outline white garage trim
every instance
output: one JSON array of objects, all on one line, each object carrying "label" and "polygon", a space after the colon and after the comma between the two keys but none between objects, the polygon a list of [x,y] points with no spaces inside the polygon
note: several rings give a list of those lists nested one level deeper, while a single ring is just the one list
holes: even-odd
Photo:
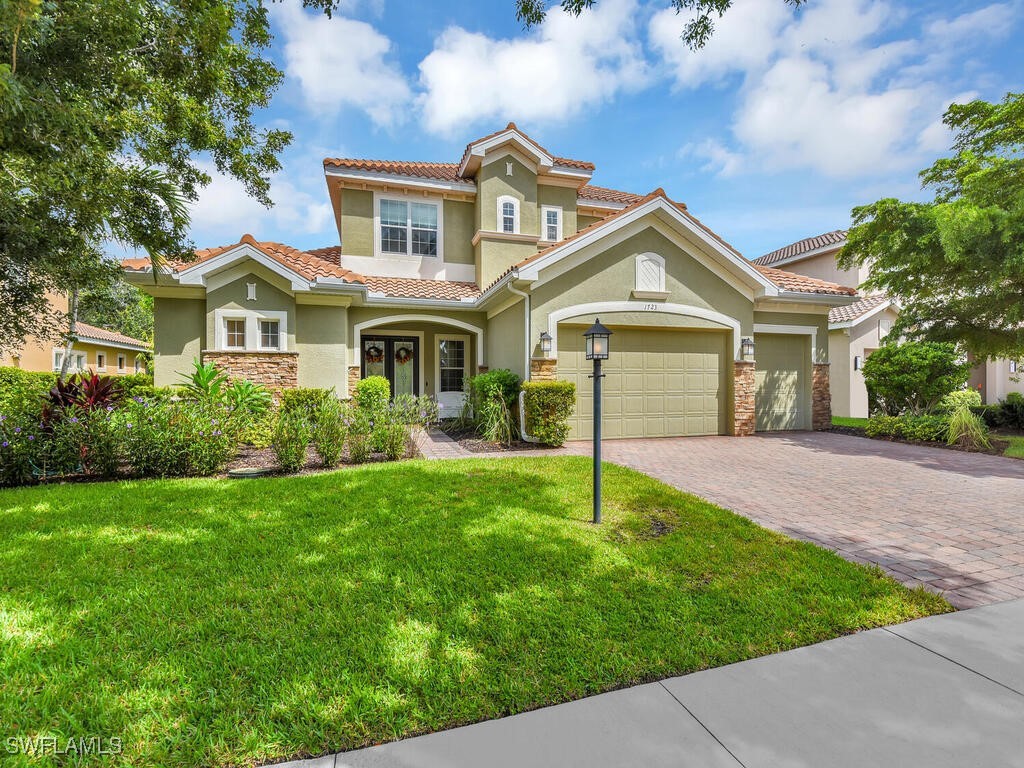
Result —
[{"label": "white garage trim", "polygon": [[[812,362],[817,362],[818,358],[817,345],[816,343],[818,327],[816,326],[778,325],[774,324],[754,324],[754,333],[775,334],[808,335],[811,337],[811,348]],[[755,342],[755,360],[756,358],[756,340]]]},{"label": "white garage trim", "polygon": [[407,322],[422,322],[457,327],[471,332],[476,336],[477,356],[477,366],[483,365],[483,329],[461,320],[438,315],[412,314],[403,314],[401,315],[390,315],[368,320],[355,324],[353,330],[352,359],[352,365],[361,365],[361,335],[363,330],[382,325]]},{"label": "white garage trim", "polygon": [[581,315],[621,312],[657,312],[694,317],[711,321],[731,328],[734,359],[740,359],[741,326],[739,321],[722,313],[696,306],[657,302],[629,301],[608,301],[574,305],[553,311],[548,316],[548,332],[552,338],[552,348],[551,357],[557,360],[558,350],[558,323],[569,318]]}]

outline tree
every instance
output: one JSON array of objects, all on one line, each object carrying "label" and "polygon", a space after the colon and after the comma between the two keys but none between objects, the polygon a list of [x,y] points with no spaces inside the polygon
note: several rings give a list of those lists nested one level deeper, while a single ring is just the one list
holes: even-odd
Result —
[{"label": "tree", "polygon": [[[734,0],[670,0],[670,6],[680,13],[686,11],[694,15],[684,26],[681,37],[687,46],[694,50],[702,48],[714,33],[714,17],[721,18],[733,4]],[[541,24],[547,15],[547,0],[516,0],[516,18],[528,28]],[[564,12],[577,17],[594,5],[597,0],[562,0],[561,7]],[[808,0],[782,0],[786,3],[795,7],[805,4]]]},{"label": "tree", "polygon": [[920,174],[925,188],[935,192],[931,202],[904,202],[890,198],[853,209],[853,225],[839,259],[841,266],[870,265],[870,277],[864,287],[882,290],[899,301],[902,310],[892,333],[896,336],[962,344],[978,358],[1004,357],[1019,359],[1024,355],[1024,94],[1009,94],[998,104],[979,101],[949,107],[943,120],[955,133],[951,157],[940,159]]},{"label": "tree", "polygon": [[[103,274],[102,245],[112,241],[147,252],[155,259],[190,258],[187,204],[210,179],[197,163],[198,156],[211,158],[218,171],[241,181],[251,196],[269,206],[269,175],[279,168],[277,156],[292,138],[286,131],[257,128],[253,113],[267,105],[283,74],[263,55],[271,40],[265,0],[0,0],[0,350],[19,345],[28,334],[51,338],[62,330],[63,318],[47,309],[46,293],[79,291],[91,277]],[[302,0],[330,15],[340,0]]]},{"label": "tree", "polygon": [[117,331],[144,341],[151,342],[153,337],[153,297],[127,282],[119,274],[114,280],[83,290],[80,295],[78,319],[83,322]]},{"label": "tree", "polygon": [[955,345],[935,342],[886,343],[870,355],[864,363],[863,372],[868,393],[871,413],[881,412],[890,415],[897,415],[907,412],[918,414],[931,410],[946,396],[964,386],[968,380],[971,364],[960,359]]}]

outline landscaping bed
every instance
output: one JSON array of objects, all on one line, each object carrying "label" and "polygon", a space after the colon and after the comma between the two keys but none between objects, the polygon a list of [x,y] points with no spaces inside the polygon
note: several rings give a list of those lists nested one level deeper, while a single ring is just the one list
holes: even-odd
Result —
[{"label": "landscaping bed", "polygon": [[509,443],[484,439],[472,425],[453,419],[439,422],[439,428],[447,435],[468,451],[475,453],[483,453],[529,451],[543,450],[550,447],[513,438]]},{"label": "landscaping bed", "polygon": [[[905,588],[876,569],[857,565],[809,543],[794,541],[629,469],[606,465],[603,525],[590,524],[590,459],[574,457],[377,464],[308,476],[232,481],[209,478],[63,485],[0,490],[0,717],[11,735],[52,735],[60,740],[94,733],[122,739],[124,753],[112,761],[92,754],[75,763],[144,766],[247,765],[334,752],[513,713],[803,645],[863,629],[950,610],[939,596]],[[30,757],[7,756],[10,765],[27,765]]]}]

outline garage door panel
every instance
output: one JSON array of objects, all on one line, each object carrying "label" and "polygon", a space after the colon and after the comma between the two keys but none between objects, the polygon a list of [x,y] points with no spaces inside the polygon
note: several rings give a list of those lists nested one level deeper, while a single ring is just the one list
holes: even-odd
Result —
[{"label": "garage door panel", "polygon": [[756,334],[755,339],[755,410],[757,431],[769,431],[806,429],[809,425],[808,371],[810,367],[810,336],[786,334]]},{"label": "garage door panel", "polygon": [[[603,382],[603,433],[606,438],[718,434],[725,431],[729,390],[725,376],[728,361],[726,333],[667,331],[614,327],[612,358],[603,364],[607,374]],[[592,438],[592,380],[588,378],[593,364],[585,359],[581,327],[565,326],[559,333],[560,344],[558,368],[559,378],[574,382],[578,388],[577,409],[570,423],[572,439]]]}]

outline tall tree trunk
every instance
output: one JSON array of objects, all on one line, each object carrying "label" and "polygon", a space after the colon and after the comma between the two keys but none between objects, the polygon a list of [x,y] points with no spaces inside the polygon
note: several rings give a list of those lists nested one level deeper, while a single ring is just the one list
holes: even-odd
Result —
[{"label": "tall tree trunk", "polygon": [[68,332],[59,377],[61,381],[65,380],[71,363],[71,356],[76,335],[79,298],[79,292],[77,288],[69,294],[68,325]]}]

